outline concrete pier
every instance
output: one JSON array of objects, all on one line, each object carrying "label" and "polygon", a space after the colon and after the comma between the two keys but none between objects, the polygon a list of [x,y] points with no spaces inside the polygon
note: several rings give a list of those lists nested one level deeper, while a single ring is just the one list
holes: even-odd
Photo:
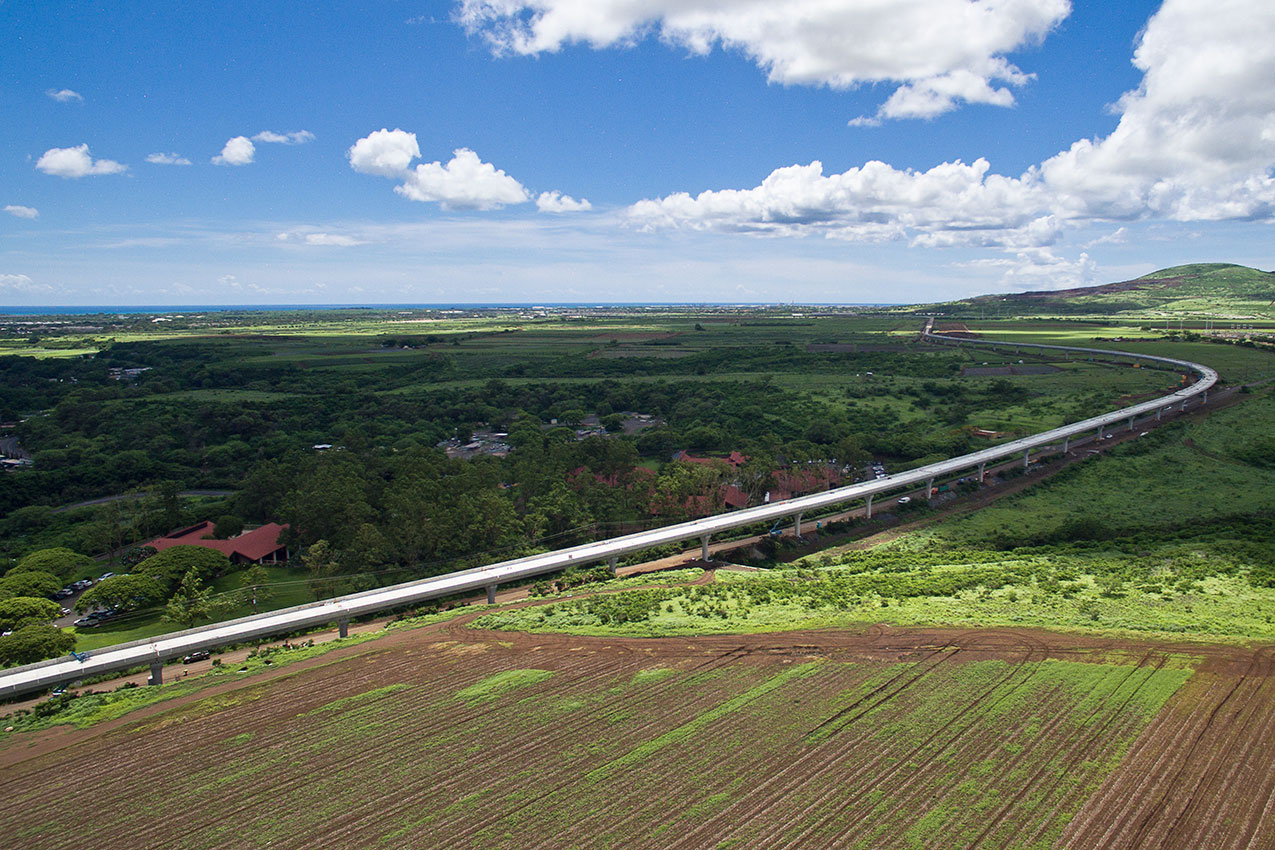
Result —
[{"label": "concrete pier", "polygon": [[610,556],[608,563],[609,571],[612,577],[617,576],[618,562],[618,556]]},{"label": "concrete pier", "polygon": [[349,620],[347,619],[343,619],[338,621],[338,632],[339,638],[348,638]]},{"label": "concrete pier", "polygon": [[872,506],[874,495],[870,494],[866,498],[866,502],[865,519],[871,519],[872,515]]},{"label": "concrete pier", "polygon": [[485,589],[486,593],[487,604],[491,605],[496,603],[496,593],[497,585],[493,584],[491,585],[487,585]]},{"label": "concrete pier", "polygon": [[702,560],[706,563],[710,561],[709,552],[709,543],[711,536],[706,534],[701,537],[701,548]]},{"label": "concrete pier", "polygon": [[163,680],[163,661],[156,659],[150,663],[150,677],[148,681],[148,685],[156,686],[162,684]]},{"label": "concrete pier", "polygon": [[795,518],[794,527],[794,535],[797,539],[802,537],[801,531],[802,527],[802,514],[798,513]]}]

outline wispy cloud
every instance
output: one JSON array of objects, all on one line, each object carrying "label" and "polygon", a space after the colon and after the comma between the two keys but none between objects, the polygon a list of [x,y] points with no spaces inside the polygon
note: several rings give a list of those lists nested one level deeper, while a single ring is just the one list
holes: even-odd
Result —
[{"label": "wispy cloud", "polygon": [[37,219],[39,214],[37,209],[31,207],[19,205],[6,205],[3,211],[15,217],[26,219]]},{"label": "wispy cloud", "polygon": [[0,274],[0,293],[27,293],[49,291],[53,288],[46,284],[39,284],[33,281],[27,274]]},{"label": "wispy cloud", "polygon": [[258,142],[297,145],[313,141],[315,137],[313,133],[303,130],[285,133],[279,133],[267,130],[263,130],[252,137],[252,140]]},{"label": "wispy cloud", "polygon": [[59,89],[51,89],[46,90],[46,95],[52,99],[61,103],[74,102],[83,102],[83,96],[76,92],[67,88]]},{"label": "wispy cloud", "polygon": [[192,164],[190,160],[177,153],[168,153],[156,152],[148,155],[145,159],[149,163],[163,165],[169,165],[188,166]]}]

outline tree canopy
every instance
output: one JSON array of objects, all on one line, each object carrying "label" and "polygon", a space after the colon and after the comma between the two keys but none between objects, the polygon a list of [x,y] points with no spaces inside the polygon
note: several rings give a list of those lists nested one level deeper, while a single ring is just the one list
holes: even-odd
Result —
[{"label": "tree canopy", "polygon": [[229,571],[231,563],[227,557],[218,551],[201,546],[187,545],[179,545],[164,550],[137,565],[134,572],[157,579],[165,588],[174,588],[188,572],[193,570],[202,582]]},{"label": "tree canopy", "polygon": [[18,564],[10,573],[21,572],[45,572],[55,575],[64,583],[84,568],[93,566],[93,559],[63,547],[56,547],[36,551],[21,559]]},{"label": "tree canopy", "polygon": [[82,612],[101,607],[127,611],[148,607],[157,604],[165,598],[165,589],[155,577],[139,574],[128,574],[115,576],[104,580],[85,592],[76,602],[76,610]]},{"label": "tree canopy", "polygon": [[0,641],[0,666],[6,667],[37,662],[56,657],[68,652],[74,647],[76,640],[72,634],[48,624],[29,624],[15,630],[13,634]]},{"label": "tree canopy", "polygon": [[60,606],[51,600],[32,597],[13,597],[0,601],[0,631],[15,630],[32,623],[47,623],[55,619],[61,611]]},{"label": "tree canopy", "polygon": [[52,597],[63,585],[62,580],[52,573],[37,571],[16,572],[12,571],[0,579],[0,599],[6,599],[16,597]]}]

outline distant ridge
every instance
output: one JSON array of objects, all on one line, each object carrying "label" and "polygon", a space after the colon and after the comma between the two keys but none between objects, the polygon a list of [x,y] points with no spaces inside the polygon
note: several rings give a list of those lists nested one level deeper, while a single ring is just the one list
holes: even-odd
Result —
[{"label": "distant ridge", "polygon": [[966,314],[1068,316],[1091,315],[1122,315],[1130,317],[1210,317],[1234,320],[1255,319],[1275,319],[1275,273],[1227,263],[1198,263],[1165,268],[1135,279],[1084,287],[983,296],[914,309]]}]

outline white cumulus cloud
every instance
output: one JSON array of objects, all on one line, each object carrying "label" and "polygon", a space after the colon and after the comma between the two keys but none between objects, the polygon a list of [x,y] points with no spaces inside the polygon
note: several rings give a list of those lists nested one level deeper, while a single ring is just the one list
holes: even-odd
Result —
[{"label": "white cumulus cloud", "polygon": [[466,148],[455,149],[451,160],[444,164],[439,161],[418,164],[413,168],[410,163],[421,154],[415,134],[397,129],[392,131],[382,128],[357,141],[349,149],[347,155],[352,168],[357,171],[402,181],[394,191],[409,199],[424,202],[436,202],[446,209],[490,210],[529,201],[529,193],[518,181],[493,165],[482,161],[475,152]]},{"label": "white cumulus cloud", "polygon": [[190,160],[177,153],[169,153],[158,152],[150,154],[145,158],[147,163],[166,165],[171,165],[188,166],[192,164]]},{"label": "white cumulus cloud", "polygon": [[860,119],[860,123],[903,117],[930,117],[956,107],[960,101],[1006,105],[1013,104],[1013,94],[1001,84],[1022,85],[1029,77],[1004,58],[1009,52],[1039,41],[1070,13],[1070,0],[789,0],[781,3],[770,0],[461,0],[454,17],[470,32],[484,38],[497,53],[538,54],[580,42],[595,48],[632,45],[652,32],[665,42],[704,55],[717,46],[743,53],[766,72],[771,82],[846,88],[865,83],[902,84],[874,118]]},{"label": "white cumulus cloud", "polygon": [[314,140],[314,133],[304,130],[280,134],[266,129],[253,136],[252,140],[257,142],[274,143],[289,145],[298,145]]},{"label": "white cumulus cloud", "polygon": [[1167,0],[1145,27],[1132,61],[1144,74],[1141,85],[1119,100],[1120,122],[1106,139],[1083,139],[1041,165],[1041,174],[1073,216],[1123,220],[1154,216],[1184,221],[1275,217],[1275,85],[1275,4],[1227,0]]},{"label": "white cumulus cloud", "polygon": [[64,103],[69,102],[83,102],[84,98],[79,93],[66,88],[61,89],[48,89],[45,94],[56,101]]},{"label": "white cumulus cloud", "polygon": [[489,210],[528,201],[528,192],[519,182],[491,164],[482,161],[475,152],[466,148],[458,148],[453,153],[453,158],[445,164],[438,161],[419,164],[405,176],[405,182],[394,190],[411,200],[440,203],[444,208]]},{"label": "white cumulus cloud", "polygon": [[226,142],[220,154],[211,158],[211,162],[218,165],[239,166],[250,164],[255,160],[255,146],[251,140],[244,136],[238,136],[230,139]]},{"label": "white cumulus cloud", "polygon": [[347,155],[352,168],[358,172],[393,178],[398,178],[407,171],[412,160],[421,155],[416,135],[399,129],[392,131],[382,129],[358,140],[348,151]]},{"label": "white cumulus cloud", "polygon": [[585,211],[591,210],[591,203],[586,199],[576,199],[557,191],[543,192],[536,199],[537,208],[542,212],[551,213],[563,213]]},{"label": "white cumulus cloud", "polygon": [[0,274],[0,292],[23,293],[51,291],[52,287],[46,284],[37,284],[26,274]]},{"label": "white cumulus cloud", "polygon": [[816,234],[859,241],[876,241],[940,235],[950,242],[994,244],[1012,239],[1017,242],[1052,239],[1052,229],[1037,223],[1042,191],[1038,183],[989,174],[989,162],[982,158],[968,165],[961,162],[945,163],[923,172],[900,170],[876,160],[838,174],[824,175],[820,161],[776,169],[756,188],[740,190],[705,191],[694,197],[685,192],[635,204],[627,211],[630,222],[643,229],[678,227],[789,236]]},{"label": "white cumulus cloud", "polygon": [[31,207],[20,205],[6,205],[3,211],[18,218],[31,219],[37,219],[39,214],[37,209]]},{"label": "white cumulus cloud", "polygon": [[[865,241],[904,239],[923,247],[988,247],[1015,255],[995,263],[1022,284],[1052,275],[1078,282],[1094,268],[1089,260],[1061,260],[1048,251],[1066,229],[1099,222],[1145,220],[1275,220],[1275,52],[1275,4],[1252,4],[1239,0],[1167,0],[1144,28],[1132,61],[1144,74],[1141,84],[1118,101],[1119,124],[1108,137],[1082,140],[1017,177],[994,174],[986,160],[944,163],[925,171],[901,170],[880,161],[826,176],[819,162],[777,168],[756,187],[676,194],[640,202],[627,209],[628,220],[641,229],[681,228],[776,235],[816,235]],[[882,109],[922,116],[932,110],[920,83],[901,87]],[[977,81],[967,79],[939,99]],[[1120,230],[1108,242],[1124,237]]]},{"label": "white cumulus cloud", "polygon": [[75,179],[91,175],[100,175],[120,173],[127,170],[127,166],[109,159],[92,160],[87,143],[72,148],[53,148],[48,150],[37,160],[35,167],[44,173],[70,179]]}]

